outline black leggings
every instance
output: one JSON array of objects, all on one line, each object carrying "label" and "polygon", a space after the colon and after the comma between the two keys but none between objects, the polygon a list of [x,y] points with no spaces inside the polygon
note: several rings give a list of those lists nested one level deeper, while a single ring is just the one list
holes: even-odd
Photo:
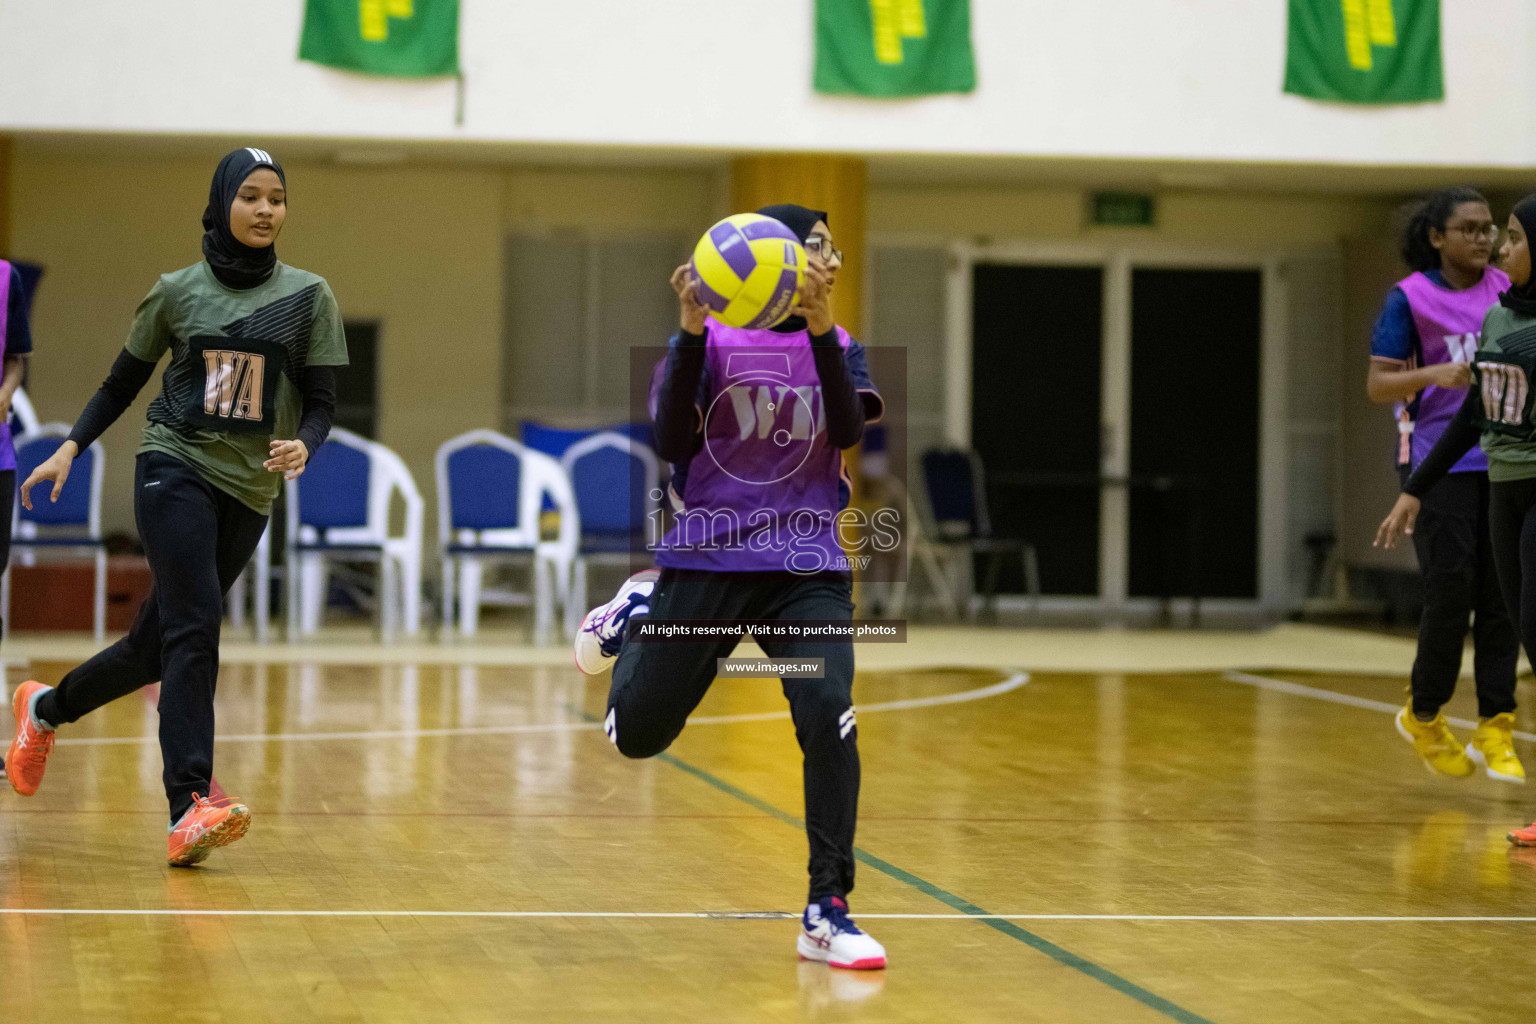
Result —
[{"label": "black leggings", "polygon": [[1536,664],[1536,575],[1536,478],[1491,483],[1489,524],[1499,581],[1508,607],[1528,656]]},{"label": "black leggings", "polygon": [[[854,887],[854,842],[860,774],[851,690],[854,665],[852,642],[763,642],[759,644],[772,659],[824,658],[824,679],[782,679],[803,758],[805,820],[809,845],[810,902],[847,895]],[[625,642],[615,665],[608,702],[610,738],[625,756],[644,759],[663,751],[675,740],[716,677],[716,659],[729,656],[739,641],[735,638],[712,642]],[[652,618],[674,620],[788,619],[846,621],[852,618],[851,579],[845,574],[800,575],[787,572],[730,573],[664,569],[648,603]]]},{"label": "black leggings", "polygon": [[192,806],[192,793],[210,794],[215,728],[214,705],[223,596],[247,564],[265,529],[267,518],[211,484],[192,466],[157,451],[138,455],[135,477],[135,517],[154,578],[154,586],[126,637],[74,670],[38,701],[36,716],[55,726],[73,722],[95,709],[158,680],[162,682],[159,701],[159,736],[164,765],[163,780],[173,823]]},{"label": "black leggings", "polygon": [[[0,522],[0,574],[8,570],[11,545],[11,532],[14,524],[15,502],[17,489],[15,469],[0,471],[0,491],[4,492],[0,500],[0,515],[4,515]],[[0,429],[10,429],[5,421],[0,418]]]},{"label": "black leggings", "polygon": [[1480,716],[1485,718],[1515,710],[1515,684],[1519,645],[1496,570],[1489,528],[1490,486],[1485,472],[1462,472],[1449,474],[1426,493],[1412,538],[1424,582],[1424,602],[1411,685],[1413,710],[1421,717],[1432,717],[1453,695],[1460,672],[1470,615],[1475,643],[1474,670]]}]

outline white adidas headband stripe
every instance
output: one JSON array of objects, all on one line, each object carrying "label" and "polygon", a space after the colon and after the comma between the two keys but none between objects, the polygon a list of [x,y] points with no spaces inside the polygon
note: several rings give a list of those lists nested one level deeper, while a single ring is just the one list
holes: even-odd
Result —
[{"label": "white adidas headband stripe", "polygon": [[263,150],[252,147],[247,147],[247,151],[258,161],[264,163],[275,163],[270,154]]}]

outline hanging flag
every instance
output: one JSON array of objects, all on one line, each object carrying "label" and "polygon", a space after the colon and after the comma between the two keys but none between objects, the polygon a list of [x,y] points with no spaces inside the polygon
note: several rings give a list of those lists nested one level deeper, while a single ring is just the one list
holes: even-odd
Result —
[{"label": "hanging flag", "polygon": [[1284,91],[1316,99],[1365,104],[1389,104],[1437,101],[1444,99],[1441,50],[1439,0],[1289,0],[1289,21]]},{"label": "hanging flag", "polygon": [[891,97],[973,91],[977,82],[970,33],[969,0],[816,0],[816,52],[814,87],[820,93]]},{"label": "hanging flag", "polygon": [[348,70],[388,76],[423,77],[458,74],[458,28],[459,0],[307,0],[299,53],[300,59]]}]

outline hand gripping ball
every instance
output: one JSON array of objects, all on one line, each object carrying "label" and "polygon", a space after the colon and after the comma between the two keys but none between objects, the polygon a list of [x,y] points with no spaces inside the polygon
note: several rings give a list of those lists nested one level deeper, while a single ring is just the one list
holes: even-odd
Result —
[{"label": "hand gripping ball", "polygon": [[698,242],[691,260],[699,299],[721,323],[744,329],[767,329],[784,321],[799,301],[807,258],[797,236],[780,221],[763,215],[747,213],[730,216],[712,226]]}]

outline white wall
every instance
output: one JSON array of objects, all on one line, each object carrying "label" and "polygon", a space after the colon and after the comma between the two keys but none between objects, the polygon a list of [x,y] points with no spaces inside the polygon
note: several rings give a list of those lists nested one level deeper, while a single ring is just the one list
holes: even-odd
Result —
[{"label": "white wall", "polygon": [[469,92],[465,124],[454,126],[454,83],[382,81],[323,69],[296,59],[303,0],[270,0],[259,7],[202,0],[10,0],[0,5],[0,130],[126,131],[273,137],[304,136],[897,153],[966,153],[1504,167],[1536,164],[1536,65],[1527,55],[1536,33],[1536,7],[1518,0],[1442,4],[1446,103],[1370,109],[1317,103],[1281,94],[1287,8],[1283,0],[971,0],[981,86],[975,95],[892,102],[817,97],[811,90],[813,0],[648,0],[569,0],[559,4],[473,0],[462,4],[461,45]]}]

